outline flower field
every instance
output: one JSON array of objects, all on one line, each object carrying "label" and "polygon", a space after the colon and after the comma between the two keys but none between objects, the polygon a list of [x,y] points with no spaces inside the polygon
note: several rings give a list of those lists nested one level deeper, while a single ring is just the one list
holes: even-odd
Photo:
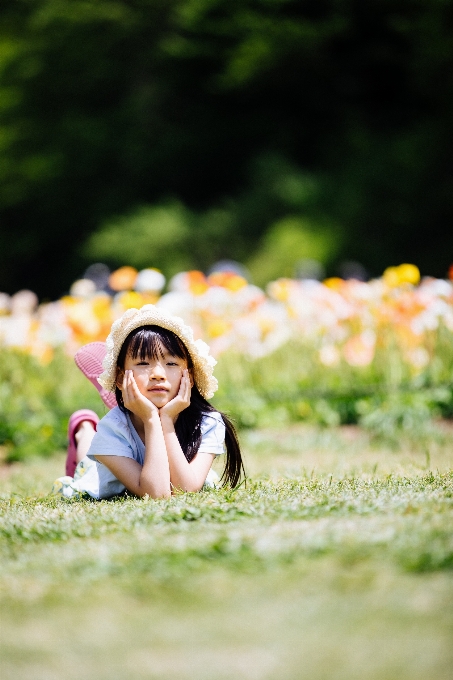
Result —
[{"label": "flower field", "polygon": [[[123,267],[110,275],[113,285],[110,294],[99,289],[88,279],[75,282],[70,293],[57,301],[38,305],[36,296],[30,291],[21,291],[12,297],[0,293],[0,342],[5,346],[18,347],[37,357],[44,363],[50,361],[56,348],[61,347],[70,355],[87,342],[105,339],[113,321],[127,309],[153,303],[181,317],[194,328],[195,335],[207,341],[216,357],[232,349],[252,359],[269,355],[290,340],[302,341],[316,349],[319,365],[330,367],[343,361],[352,366],[364,367],[372,364],[379,349],[399,351],[401,359],[413,375],[422,372],[433,358],[440,329],[453,333],[453,286],[452,281],[428,278],[421,280],[418,269],[412,264],[387,269],[382,278],[366,282],[333,278],[324,281],[281,279],[270,283],[265,291],[249,283],[240,274],[221,272],[206,276],[199,271],[184,272],[173,278],[166,293],[160,294],[166,279],[156,270],[144,270],[139,273],[131,267]],[[150,274],[147,284],[143,273]]]},{"label": "flower field", "polygon": [[[270,283],[264,291],[236,273],[221,271],[207,276],[197,271],[181,272],[167,284],[161,272],[122,267],[109,275],[108,284],[99,289],[93,279],[76,280],[68,293],[59,300],[40,304],[32,291],[20,291],[11,297],[0,293],[0,341],[7,355],[13,353],[18,371],[24,362],[36,372],[46,376],[57,363],[63,364],[84,343],[105,339],[113,321],[127,309],[151,302],[182,318],[193,327],[195,335],[207,341],[219,363],[215,371],[221,385],[215,403],[231,413],[241,427],[305,420],[328,425],[359,422],[380,435],[397,439],[402,429],[418,438],[425,432],[432,436],[433,415],[450,416],[453,411],[451,382],[453,367],[453,282],[447,279],[421,278],[417,266],[406,264],[388,268],[381,277],[368,282],[331,278],[324,281],[280,279]],[[77,394],[66,400],[68,408],[85,406],[86,395],[78,383]],[[7,413],[14,396],[4,385],[0,405]],[[5,358],[1,378],[8,381],[8,362]],[[0,434],[0,444],[11,440],[12,432]],[[48,426],[49,445],[56,427],[55,423]],[[24,410],[35,416],[36,410],[30,403]],[[61,422],[69,415],[61,412]]]}]

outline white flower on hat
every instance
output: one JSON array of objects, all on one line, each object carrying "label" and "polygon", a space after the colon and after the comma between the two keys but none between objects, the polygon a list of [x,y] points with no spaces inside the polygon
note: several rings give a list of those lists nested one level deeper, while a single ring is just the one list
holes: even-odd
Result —
[{"label": "white flower on hat", "polygon": [[209,355],[210,351],[210,348],[203,340],[199,339],[194,343],[197,348],[200,355],[201,356],[205,358],[209,358],[208,357],[214,361],[214,365],[217,363],[213,357]]},{"label": "white flower on hat", "polygon": [[194,341],[192,328],[184,323],[180,317],[174,316],[152,304],[148,304],[139,309],[133,308],[128,310],[118,319],[112,325],[110,333],[106,341],[106,347],[107,351],[103,363],[104,372],[99,376],[98,381],[106,390],[114,392],[116,383],[117,361],[122,345],[130,333],[137,328],[148,325],[156,325],[171,331],[183,342],[191,358],[193,366],[194,381],[201,395],[207,399],[211,398],[218,387],[217,379],[213,375],[213,368],[217,362],[210,354],[209,346],[201,339]]}]

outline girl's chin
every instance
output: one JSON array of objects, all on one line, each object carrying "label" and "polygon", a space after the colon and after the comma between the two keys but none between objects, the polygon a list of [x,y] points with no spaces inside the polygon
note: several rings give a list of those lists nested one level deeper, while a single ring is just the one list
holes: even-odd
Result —
[{"label": "girl's chin", "polygon": [[158,394],[153,394],[150,396],[148,396],[149,401],[151,401],[155,406],[160,408],[161,407],[167,404],[170,400],[168,396],[168,393],[161,394],[157,393]]}]

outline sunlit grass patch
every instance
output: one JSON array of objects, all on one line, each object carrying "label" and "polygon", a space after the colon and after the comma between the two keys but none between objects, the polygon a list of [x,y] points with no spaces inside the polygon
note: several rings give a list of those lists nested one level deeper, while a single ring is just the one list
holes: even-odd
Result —
[{"label": "sunlit grass patch", "polygon": [[0,482],[0,579],[2,680],[74,678],[110,680],[127,676],[167,680],[176,674],[184,680],[279,678],[321,680],[449,679],[453,660],[450,635],[453,625],[453,468],[451,447],[433,442],[427,455],[403,442],[399,451],[373,444],[365,432],[353,428],[325,429],[294,425],[284,430],[251,431],[242,437],[250,478],[241,488],[180,495],[168,501],[128,498],[97,502],[85,499],[69,501],[47,495],[55,476],[62,473],[64,455],[12,466]]},{"label": "sunlit grass patch", "polygon": [[169,501],[126,499],[96,503],[89,500],[67,502],[54,497],[36,500],[3,500],[0,531],[7,548],[14,555],[27,544],[66,542],[76,539],[102,541],[102,550],[111,549],[114,562],[116,546],[126,543],[132,551],[131,565],[123,568],[137,570],[136,557],[148,554],[150,565],[169,560],[187,570],[188,560],[232,562],[237,568],[241,564],[287,561],[301,552],[313,556],[334,551],[342,559],[370,556],[380,547],[389,558],[410,569],[453,568],[453,537],[449,530],[453,516],[453,473],[439,474],[429,473],[414,479],[394,477],[373,481],[348,478],[337,480],[295,479],[272,482],[266,480],[253,482],[235,492],[218,491],[180,496]]}]

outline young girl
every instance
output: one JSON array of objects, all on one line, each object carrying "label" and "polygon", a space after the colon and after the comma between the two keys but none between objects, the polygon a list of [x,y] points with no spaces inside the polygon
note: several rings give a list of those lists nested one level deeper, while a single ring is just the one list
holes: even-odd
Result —
[{"label": "young girl", "polygon": [[[216,456],[227,452],[222,480],[224,485],[237,486],[244,469],[236,433],[228,418],[214,409],[206,399],[212,397],[218,385],[213,373],[214,359],[209,353],[209,347],[201,340],[194,341],[192,330],[179,319],[150,304],[138,309],[129,309],[113,325],[106,342],[107,351],[103,363],[104,371],[97,381],[107,391],[116,394],[117,405],[98,423],[94,436],[88,432],[87,437],[92,440],[86,456],[77,466],[74,477],[61,477],[54,485],[54,490],[68,497],[84,491],[96,499],[108,498],[127,491],[138,496],[148,495],[153,498],[165,498],[178,491],[199,491],[205,484],[212,485],[212,463]],[[79,446],[84,437],[83,429],[79,438]]]}]

